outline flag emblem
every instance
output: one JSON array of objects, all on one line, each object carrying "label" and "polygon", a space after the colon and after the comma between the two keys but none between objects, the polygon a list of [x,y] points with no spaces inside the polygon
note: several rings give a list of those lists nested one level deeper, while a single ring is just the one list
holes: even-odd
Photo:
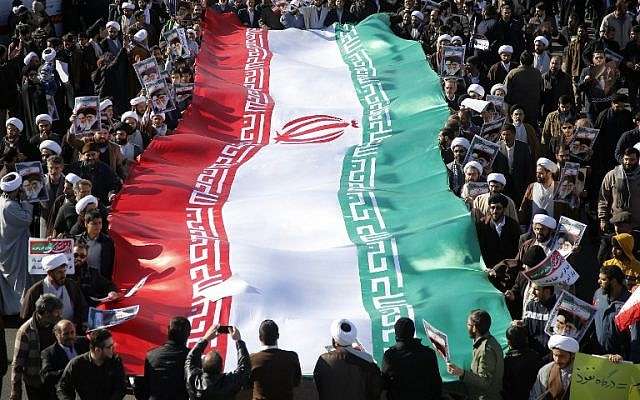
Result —
[{"label": "flag emblem", "polygon": [[332,141],[343,135],[348,127],[358,128],[356,120],[347,121],[340,118],[328,115],[311,115],[300,117],[288,122],[283,127],[281,132],[276,132],[275,142],[279,143],[294,144],[311,143],[324,143]]}]

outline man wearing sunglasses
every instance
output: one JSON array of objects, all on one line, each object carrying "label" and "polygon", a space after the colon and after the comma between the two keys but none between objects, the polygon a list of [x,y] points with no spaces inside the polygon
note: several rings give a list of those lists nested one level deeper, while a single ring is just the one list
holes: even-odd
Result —
[{"label": "man wearing sunglasses", "polygon": [[87,263],[88,253],[88,245],[77,241],[73,249],[75,273],[73,277],[75,281],[79,284],[81,290],[89,305],[94,307],[101,302],[95,299],[105,299],[109,301],[117,299],[120,295],[117,290],[116,286],[113,282],[101,275],[100,271],[94,268],[89,268]]}]

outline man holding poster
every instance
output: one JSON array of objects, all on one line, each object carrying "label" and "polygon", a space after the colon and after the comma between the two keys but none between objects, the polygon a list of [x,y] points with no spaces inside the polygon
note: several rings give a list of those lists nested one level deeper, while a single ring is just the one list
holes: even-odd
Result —
[{"label": "man holding poster", "polygon": [[430,400],[440,399],[442,390],[442,380],[440,376],[435,352],[421,343],[421,339],[415,337],[415,324],[410,318],[402,317],[394,325],[396,344],[384,353],[382,373],[385,388],[388,392],[388,399],[399,399],[418,398]]}]

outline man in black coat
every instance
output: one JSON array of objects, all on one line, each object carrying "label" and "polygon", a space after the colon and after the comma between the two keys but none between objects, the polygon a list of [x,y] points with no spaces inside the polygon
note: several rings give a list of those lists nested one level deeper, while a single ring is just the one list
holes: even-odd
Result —
[{"label": "man in black coat", "polygon": [[552,56],[550,63],[550,67],[549,71],[542,75],[543,81],[543,89],[542,120],[545,120],[548,114],[557,109],[559,98],[563,95],[569,95],[573,100],[574,94],[572,80],[570,76],[561,70],[562,58],[558,56]]},{"label": "man in black coat", "polygon": [[477,223],[476,226],[481,253],[487,268],[493,268],[496,264],[505,259],[513,259],[516,255],[518,251],[518,243],[520,235],[519,223],[504,214],[508,204],[508,199],[500,193],[496,193],[490,196],[488,200],[490,215]]},{"label": "man in black coat", "polygon": [[112,279],[113,266],[115,255],[115,247],[112,239],[107,235],[102,232],[103,220],[102,216],[98,210],[90,210],[84,216],[85,232],[75,237],[76,243],[85,243],[88,247],[88,257],[87,261],[89,268],[93,268],[99,270],[100,274],[108,280]]},{"label": "man in black coat", "polygon": [[168,328],[168,339],[165,344],[149,351],[145,359],[144,376],[136,379],[135,392],[137,400],[188,400],[188,396],[185,385],[176,383],[185,381],[184,372],[185,361],[189,352],[186,343],[191,331],[191,325],[187,318],[181,317],[173,317],[170,322]]},{"label": "man in black coat", "polygon": [[392,400],[420,398],[425,400],[441,398],[442,388],[442,383],[435,352],[421,343],[420,339],[414,338],[415,330],[414,322],[410,318],[402,317],[396,322],[394,327],[396,339],[396,344],[384,352],[382,372],[384,387],[387,391],[387,399]]},{"label": "man in black coat", "polygon": [[634,115],[635,128],[631,130],[624,132],[619,139],[616,145],[615,152],[615,158],[618,162],[618,163],[622,164],[624,151],[628,148],[632,147],[636,144],[640,142],[640,111]]},{"label": "man in black coat", "polygon": [[517,206],[519,206],[527,187],[529,183],[533,181],[534,173],[533,167],[534,163],[529,147],[526,143],[516,140],[516,130],[513,125],[507,123],[501,129],[501,136],[499,152],[507,159],[508,166],[507,179],[508,184],[505,190],[505,194],[512,198]]},{"label": "man in black coat", "polygon": [[120,179],[112,169],[106,164],[99,160],[99,146],[95,143],[87,143],[82,147],[81,154],[81,160],[71,165],[68,172],[72,172],[84,179],[89,180],[92,184],[92,194],[100,200],[100,204],[109,204],[109,192],[116,192],[120,189],[121,183]]},{"label": "man in black coat", "polygon": [[76,337],[76,330],[74,324],[68,320],[61,320],[55,325],[53,329],[57,342],[41,351],[41,357],[42,361],[40,373],[43,383],[46,399],[51,400],[57,400],[56,390],[56,386],[68,362],[75,357],[88,351],[88,343],[85,337]]},{"label": "man in black coat", "polygon": [[243,25],[250,28],[260,28],[261,13],[262,9],[257,7],[256,6],[256,0],[247,0],[247,8],[243,8],[238,10],[238,16]]}]

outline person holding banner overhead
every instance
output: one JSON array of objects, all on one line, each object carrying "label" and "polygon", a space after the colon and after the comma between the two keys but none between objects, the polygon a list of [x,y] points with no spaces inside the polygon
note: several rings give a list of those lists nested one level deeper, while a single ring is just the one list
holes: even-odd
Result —
[{"label": "person holding banner overhead", "polygon": [[571,378],[575,356],[579,349],[579,343],[571,337],[559,335],[552,335],[549,340],[548,347],[552,352],[553,357],[553,361],[547,364],[540,369],[534,385],[530,393],[529,400],[540,400],[544,399],[559,400],[569,400]]}]

